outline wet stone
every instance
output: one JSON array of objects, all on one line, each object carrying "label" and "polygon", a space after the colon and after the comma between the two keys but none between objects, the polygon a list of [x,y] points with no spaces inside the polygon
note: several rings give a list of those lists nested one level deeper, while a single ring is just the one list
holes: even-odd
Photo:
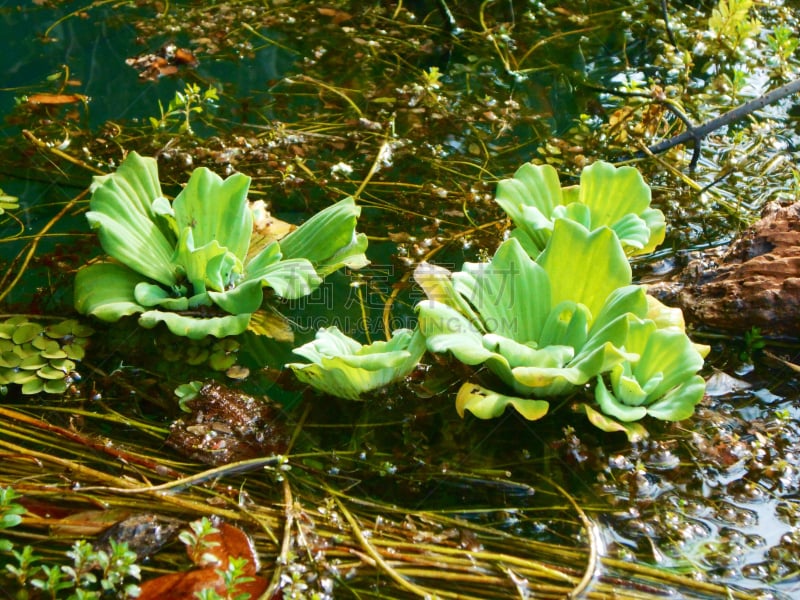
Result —
[{"label": "wet stone", "polygon": [[129,550],[136,553],[139,559],[145,558],[154,554],[174,538],[179,530],[185,524],[181,520],[148,513],[134,515],[116,523],[104,531],[95,544],[96,549],[110,552],[110,544],[112,540],[117,543],[127,542]]},{"label": "wet stone", "polygon": [[798,336],[797,325],[800,314],[800,202],[784,207],[776,203],[767,204],[760,220],[747,229],[721,257],[706,256],[689,263],[682,273],[680,282],[668,282],[651,286],[651,292],[669,304],[679,304],[688,319],[696,323],[722,330],[741,332],[758,326],[764,335],[794,338]]},{"label": "wet stone", "polygon": [[186,403],[191,413],[172,424],[167,444],[189,458],[211,465],[221,465],[248,459],[284,453],[288,444],[288,435],[278,407],[267,400],[257,399],[217,383],[209,383],[202,388],[197,397]]}]

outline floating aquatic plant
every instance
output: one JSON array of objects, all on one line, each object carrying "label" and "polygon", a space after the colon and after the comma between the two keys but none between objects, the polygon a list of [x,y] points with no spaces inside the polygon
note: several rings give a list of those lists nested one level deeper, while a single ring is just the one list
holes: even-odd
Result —
[{"label": "floating aquatic plant", "polygon": [[500,181],[497,188],[496,201],[505,211],[516,227],[510,234],[518,239],[533,258],[544,249],[558,219],[567,219],[580,223],[590,231],[606,225],[615,232],[628,256],[652,252],[665,238],[665,219],[661,210],[650,208],[651,192],[638,170],[629,166],[617,167],[599,160],[582,171],[579,185],[561,188],[557,170],[549,165],[523,164],[511,178]]},{"label": "floating aquatic plant", "polygon": [[[606,430],[624,430],[631,438],[643,435],[643,428],[626,425],[647,415],[674,421],[689,416],[702,396],[704,382],[696,373],[704,364],[699,349],[689,341],[675,313],[647,296],[644,286],[632,285],[630,265],[613,230],[603,227],[591,232],[579,223],[558,218],[544,251],[533,261],[515,237],[504,242],[489,263],[466,263],[460,272],[451,274],[443,269],[422,265],[414,275],[429,299],[418,304],[419,325],[431,352],[451,354],[467,365],[485,365],[507,386],[507,392],[468,382],[461,387],[455,403],[460,414],[468,411],[480,418],[496,418],[510,405],[531,421],[547,413],[550,397],[567,395],[597,379],[597,409],[587,404],[583,408],[594,424]],[[611,379],[613,393],[608,393],[602,377]]]},{"label": "floating aquatic plant", "polygon": [[124,316],[140,313],[139,323],[148,329],[163,321],[174,334],[196,339],[210,335],[221,337],[242,333],[263,302],[263,287],[270,287],[279,298],[295,299],[315,291],[327,274],[345,265],[356,269],[366,264],[366,237],[354,231],[360,210],[350,197],[324,210],[279,241],[274,240],[252,249],[253,214],[247,200],[250,178],[240,173],[224,179],[203,167],[194,170],[186,186],[171,203],[162,194],[155,160],[131,152],[115,173],[95,178],[87,217],[109,258],[81,269],[75,279],[75,304],[79,312],[112,322]]},{"label": "floating aquatic plant", "polygon": [[394,331],[389,341],[378,341],[368,345],[363,345],[343,333],[336,327],[318,329],[314,340],[294,350],[294,353],[308,359],[311,363],[291,363],[287,365],[293,370],[298,379],[317,389],[341,398],[357,400],[366,392],[382,387],[405,377],[416,367],[425,351],[425,341],[418,330],[401,329]]},{"label": "floating aquatic plant", "polygon": [[76,364],[85,356],[85,347],[93,329],[73,319],[66,320],[48,325],[44,325],[30,320],[24,316],[15,316],[0,322],[0,388],[12,384],[19,385],[22,393],[28,395],[43,392],[58,394],[65,392],[74,375]]}]

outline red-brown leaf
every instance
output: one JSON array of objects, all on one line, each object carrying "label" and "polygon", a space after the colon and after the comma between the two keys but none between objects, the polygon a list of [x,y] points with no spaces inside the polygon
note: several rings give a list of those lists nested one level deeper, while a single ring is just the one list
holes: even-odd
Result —
[{"label": "red-brown leaf", "polygon": [[202,568],[186,572],[169,574],[143,582],[140,587],[141,592],[137,600],[163,600],[168,598],[172,600],[196,600],[196,593],[206,589],[213,588],[220,596],[225,597],[229,592],[232,597],[242,593],[247,593],[251,599],[259,598],[266,589],[268,582],[264,577],[254,577],[253,581],[236,586],[235,590],[227,590],[223,579],[214,567]]}]

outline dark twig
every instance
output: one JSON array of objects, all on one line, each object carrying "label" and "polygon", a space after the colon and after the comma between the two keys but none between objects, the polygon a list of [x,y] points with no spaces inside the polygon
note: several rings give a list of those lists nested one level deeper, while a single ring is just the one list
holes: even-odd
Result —
[{"label": "dark twig", "polygon": [[658,154],[676,146],[694,140],[694,152],[689,168],[694,169],[699,159],[701,142],[703,137],[720,128],[735,122],[755,111],[794,93],[800,92],[800,78],[773,90],[697,127],[688,127],[686,131],[669,139],[649,147],[649,151],[654,154]]}]

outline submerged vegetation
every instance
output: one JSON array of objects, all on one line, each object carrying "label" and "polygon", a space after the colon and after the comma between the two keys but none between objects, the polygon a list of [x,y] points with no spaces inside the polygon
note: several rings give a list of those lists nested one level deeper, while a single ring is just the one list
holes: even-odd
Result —
[{"label": "submerged vegetation", "polygon": [[[728,242],[770,202],[798,200],[796,98],[787,95],[713,131],[701,125],[800,76],[794,10],[783,3],[722,0],[696,5],[615,0],[587,3],[418,1],[215,3],[39,2],[3,12],[10,54],[27,67],[4,71],[2,159],[6,167],[0,195],[0,386],[0,450],[5,455],[0,487],[2,590],[31,598],[89,597],[116,589],[197,582],[189,597],[241,596],[274,598],[407,597],[527,598],[588,597],[784,598],[796,596],[800,436],[795,341],[766,338],[744,325],[742,341],[689,322],[650,295],[646,284],[671,280],[689,260]],[[201,561],[214,547],[233,548],[235,522],[251,551],[230,552],[214,567]]]}]

